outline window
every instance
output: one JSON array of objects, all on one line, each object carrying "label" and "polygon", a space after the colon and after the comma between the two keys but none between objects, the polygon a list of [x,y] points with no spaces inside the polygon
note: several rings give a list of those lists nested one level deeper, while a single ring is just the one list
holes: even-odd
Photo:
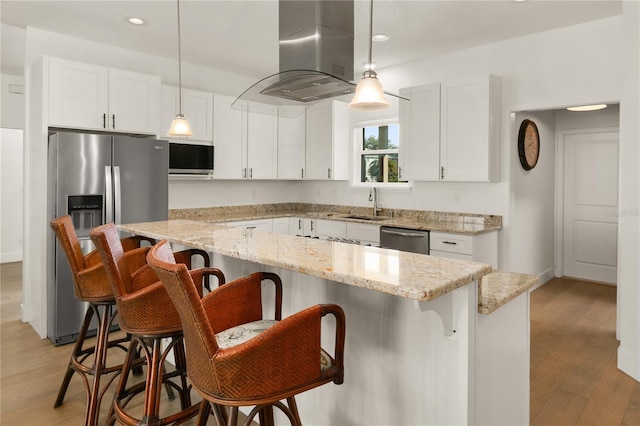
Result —
[{"label": "window", "polygon": [[357,158],[360,183],[400,183],[398,173],[399,129],[399,124],[386,124],[388,125],[369,126],[358,128],[356,133],[357,149],[358,154]]}]

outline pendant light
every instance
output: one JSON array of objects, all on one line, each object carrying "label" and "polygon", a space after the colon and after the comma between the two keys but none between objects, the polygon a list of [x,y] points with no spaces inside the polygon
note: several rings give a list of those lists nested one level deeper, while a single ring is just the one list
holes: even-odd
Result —
[{"label": "pendant light", "polygon": [[182,95],[181,72],[181,42],[180,19],[180,9],[179,0],[177,0],[177,9],[178,31],[178,55],[179,77],[179,111],[176,115],[167,134],[169,136],[180,136],[185,137],[192,136],[191,128],[189,123],[182,113]]},{"label": "pendant light", "polygon": [[378,110],[386,108],[390,106],[386,100],[384,95],[384,91],[380,82],[377,77],[377,73],[372,68],[372,45],[373,5],[373,0],[371,0],[370,5],[369,45],[369,55],[368,68],[364,72],[362,78],[358,84],[357,84],[354,97],[349,105],[352,109],[361,110]]}]

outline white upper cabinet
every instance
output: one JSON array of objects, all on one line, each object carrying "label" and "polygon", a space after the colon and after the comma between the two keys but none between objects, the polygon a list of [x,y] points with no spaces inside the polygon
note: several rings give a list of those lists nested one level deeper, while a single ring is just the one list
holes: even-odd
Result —
[{"label": "white upper cabinet", "polygon": [[443,82],[441,86],[441,142],[440,146],[441,180],[467,182],[486,182],[499,180],[500,134],[500,98],[501,94],[500,81],[496,76],[487,75],[479,78],[472,78],[449,82]]},{"label": "white upper cabinet", "polygon": [[247,115],[246,167],[245,177],[249,179],[277,179],[278,175],[278,114],[276,106],[256,103],[250,103]]},{"label": "white upper cabinet", "polygon": [[277,179],[277,145],[278,123],[277,111],[275,106],[252,103],[244,111],[233,109],[231,105],[235,101],[235,97],[215,94],[214,99],[213,118],[214,150],[214,179]]},{"label": "white upper cabinet", "polygon": [[439,180],[440,156],[440,83],[435,83],[411,88],[401,89],[399,94],[411,100],[409,101],[400,100],[400,112],[401,124],[400,129],[399,172],[401,180],[435,181]]},{"label": "white upper cabinet", "polygon": [[49,58],[49,126],[134,133],[158,134],[159,129],[161,94],[160,77],[55,58]]},{"label": "white upper cabinet", "polygon": [[245,126],[244,112],[232,109],[231,105],[236,98],[229,96],[214,94],[213,122],[214,166],[214,178],[219,179],[243,179],[244,164],[243,162]]},{"label": "white upper cabinet", "polygon": [[[189,122],[193,133],[187,140],[202,141],[211,143],[213,140],[213,94],[208,92],[182,88],[182,113]],[[180,110],[179,88],[174,86],[170,86],[162,85],[162,108],[161,135],[165,136],[173,120]],[[183,141],[186,138],[178,138]]]},{"label": "white upper cabinet", "polygon": [[486,182],[499,180],[500,154],[500,120],[501,90],[499,77],[490,75],[480,77],[470,78],[402,89],[401,94],[412,100],[408,102],[401,102],[400,110],[401,120],[401,134],[400,163],[402,179],[433,181]]},{"label": "white upper cabinet", "polygon": [[350,134],[349,121],[350,115],[347,103],[336,101],[328,101],[319,103],[307,109],[306,116],[306,172],[305,179],[314,180],[348,180],[350,176],[350,161],[349,148]]},{"label": "white upper cabinet", "polygon": [[285,116],[278,116],[278,179],[298,180],[305,178],[305,155],[306,125],[306,115],[303,111],[299,116],[292,118]]}]

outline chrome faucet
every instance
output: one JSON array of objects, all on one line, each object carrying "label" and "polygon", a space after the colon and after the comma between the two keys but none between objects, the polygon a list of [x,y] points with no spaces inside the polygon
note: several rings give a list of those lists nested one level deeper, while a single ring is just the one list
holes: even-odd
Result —
[{"label": "chrome faucet", "polygon": [[369,201],[373,201],[372,214],[373,216],[377,216],[377,215],[381,210],[378,205],[378,199],[377,188],[373,185],[370,190],[369,199]]}]

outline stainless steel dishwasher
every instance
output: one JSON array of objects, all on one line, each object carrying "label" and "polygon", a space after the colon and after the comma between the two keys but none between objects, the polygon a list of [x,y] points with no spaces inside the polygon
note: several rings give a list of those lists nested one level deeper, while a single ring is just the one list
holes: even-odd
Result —
[{"label": "stainless steel dishwasher", "polygon": [[409,229],[389,227],[382,226],[380,229],[380,246],[383,248],[394,249],[398,250],[423,254],[429,254],[429,231],[425,231]]}]

